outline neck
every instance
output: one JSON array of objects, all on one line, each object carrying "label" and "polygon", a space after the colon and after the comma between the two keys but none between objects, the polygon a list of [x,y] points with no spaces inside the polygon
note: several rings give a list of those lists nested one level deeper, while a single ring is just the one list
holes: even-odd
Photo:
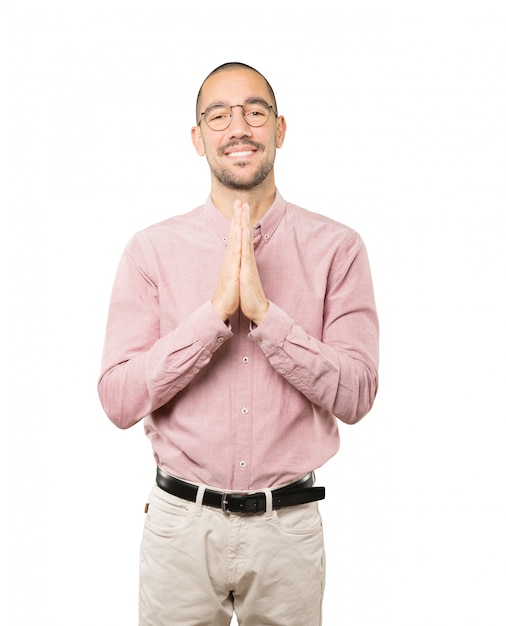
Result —
[{"label": "neck", "polygon": [[213,181],[211,192],[211,198],[215,207],[230,220],[233,216],[233,208],[235,200],[240,200],[249,204],[250,210],[250,219],[252,225],[256,224],[268,210],[274,201],[276,193],[274,182],[266,188],[262,185],[249,190],[236,190],[228,188],[214,180]]}]

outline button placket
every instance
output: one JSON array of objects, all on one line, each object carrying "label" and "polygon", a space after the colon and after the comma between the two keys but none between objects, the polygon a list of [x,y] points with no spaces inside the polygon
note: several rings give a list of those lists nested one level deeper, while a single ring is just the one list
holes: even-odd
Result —
[{"label": "button placket", "polygon": [[248,490],[250,477],[252,422],[253,417],[252,412],[253,373],[252,369],[253,345],[248,337],[250,331],[248,320],[241,316],[239,320],[239,338],[236,355],[237,369],[234,375],[236,392],[234,400],[236,415],[233,425],[234,437],[234,461],[237,472],[234,479],[234,488],[240,490]]}]

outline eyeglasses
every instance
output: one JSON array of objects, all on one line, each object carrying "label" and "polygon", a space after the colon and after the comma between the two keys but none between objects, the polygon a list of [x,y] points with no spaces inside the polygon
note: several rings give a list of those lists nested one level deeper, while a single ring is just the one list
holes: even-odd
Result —
[{"label": "eyeglasses", "polygon": [[277,114],[272,106],[261,100],[251,100],[242,105],[235,105],[229,106],[222,104],[218,104],[212,105],[202,112],[200,122],[203,118],[210,129],[217,131],[224,130],[229,127],[232,121],[232,109],[238,107],[242,107],[242,115],[247,124],[252,127],[261,127],[267,123],[272,112],[277,119]]}]

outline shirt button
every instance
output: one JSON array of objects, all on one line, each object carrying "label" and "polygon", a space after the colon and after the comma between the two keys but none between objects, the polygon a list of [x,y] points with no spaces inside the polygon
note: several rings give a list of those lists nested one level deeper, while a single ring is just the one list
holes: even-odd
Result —
[{"label": "shirt button", "polygon": [[221,337],[218,337],[217,341],[219,342],[217,343],[222,343],[224,339],[222,339],[224,338],[220,336]]},{"label": "shirt button", "polygon": [[280,372],[280,373],[284,375],[286,372],[286,370],[285,369],[281,369]]},{"label": "shirt button", "polygon": [[247,363],[249,362],[249,358],[245,356],[246,357],[243,357],[242,361],[244,362],[242,363]]},{"label": "shirt button", "polygon": [[249,411],[247,407],[243,407],[241,410],[242,414],[247,414]]},{"label": "shirt button", "polygon": [[263,341],[260,337],[258,340],[257,338],[257,343],[260,344],[264,343],[263,342]]},{"label": "shirt button", "polygon": [[244,461],[240,461],[239,466],[240,464],[241,469],[242,468],[246,467],[246,462]]},{"label": "shirt button", "polygon": [[199,373],[199,369],[198,368],[194,368],[193,371],[194,375],[195,374]]}]

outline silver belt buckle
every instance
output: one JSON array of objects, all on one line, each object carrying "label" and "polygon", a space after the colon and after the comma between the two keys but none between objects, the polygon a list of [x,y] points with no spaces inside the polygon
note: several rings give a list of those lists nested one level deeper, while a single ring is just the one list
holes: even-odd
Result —
[{"label": "silver belt buckle", "polygon": [[228,493],[224,492],[222,493],[221,502],[221,508],[223,512],[228,512],[227,508],[226,507],[228,504],[227,497]]},{"label": "silver belt buckle", "polygon": [[223,492],[221,499],[221,508],[223,512],[232,513],[239,513],[243,511],[232,511],[228,508],[228,504],[227,496],[242,497],[246,497],[253,494],[246,492],[237,492]]}]

